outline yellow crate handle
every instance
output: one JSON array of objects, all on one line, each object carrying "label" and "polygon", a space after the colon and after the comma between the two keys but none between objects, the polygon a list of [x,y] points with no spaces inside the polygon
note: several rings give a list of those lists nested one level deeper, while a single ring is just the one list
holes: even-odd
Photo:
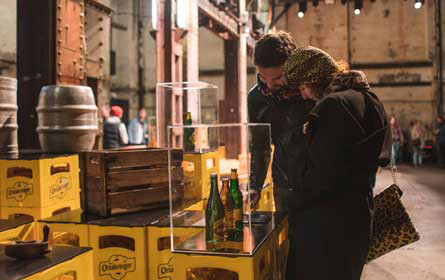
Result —
[{"label": "yellow crate handle", "polygon": [[18,177],[22,177],[33,178],[33,174],[32,169],[23,167],[12,167],[7,169],[7,178]]},{"label": "yellow crate handle", "polygon": [[51,175],[53,175],[59,173],[68,172],[70,171],[70,167],[69,163],[62,163],[60,164],[55,164],[51,166],[50,171]]}]

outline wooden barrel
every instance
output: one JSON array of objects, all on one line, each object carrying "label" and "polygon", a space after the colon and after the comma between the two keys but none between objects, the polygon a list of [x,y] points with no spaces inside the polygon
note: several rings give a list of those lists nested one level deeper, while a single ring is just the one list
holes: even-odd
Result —
[{"label": "wooden barrel", "polygon": [[0,77],[0,157],[13,157],[18,155],[17,134],[18,125],[17,124],[17,80],[13,78],[4,77]]},{"label": "wooden barrel", "polygon": [[41,147],[46,152],[57,153],[87,151],[92,149],[95,141],[95,137],[98,131],[98,125],[97,110],[93,93],[90,87],[82,86],[61,86],[46,86],[41,89],[37,110],[38,114],[38,125],[37,130]]}]

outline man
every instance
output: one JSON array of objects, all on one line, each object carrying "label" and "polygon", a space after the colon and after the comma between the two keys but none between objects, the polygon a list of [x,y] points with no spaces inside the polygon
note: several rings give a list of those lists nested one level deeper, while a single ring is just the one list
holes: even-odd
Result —
[{"label": "man", "polygon": [[145,145],[149,142],[148,139],[148,125],[146,121],[146,112],[144,108],[140,108],[138,113],[138,117],[135,118],[130,121],[128,128],[129,143],[135,145]]},{"label": "man", "polygon": [[[303,126],[305,114],[309,111],[311,105],[304,101],[299,93],[289,91],[286,87],[283,78],[283,66],[292,51],[296,46],[288,32],[279,32],[265,35],[256,43],[254,51],[254,63],[257,69],[257,83],[248,93],[248,106],[249,122],[254,123],[269,123],[271,127],[271,136],[274,147],[274,153],[272,165],[272,174],[274,186],[274,193],[276,211],[287,211],[288,203],[288,190],[299,183],[300,176],[302,169],[301,158],[303,149]],[[270,159],[270,149],[263,140],[267,139],[261,130],[256,129],[252,131],[253,136],[252,157],[250,182],[252,191],[260,193],[263,186]],[[256,198],[254,193],[252,196]]]},{"label": "man", "polygon": [[119,106],[111,106],[111,116],[107,118],[104,123],[104,127],[103,144],[104,149],[114,149],[124,145],[128,144],[128,137],[126,128],[124,123],[120,122],[123,115],[123,109]]},{"label": "man", "polygon": [[[265,35],[256,43],[254,51],[254,61],[257,71],[257,83],[250,91],[248,95],[248,106],[249,122],[254,123],[269,123],[271,127],[271,135],[274,152],[272,166],[272,173],[274,188],[274,197],[276,211],[288,212],[289,189],[300,184],[304,166],[303,165],[304,138],[303,131],[304,118],[314,104],[312,101],[304,101],[299,93],[288,89],[285,85],[283,78],[283,66],[296,46],[289,33],[279,32]],[[265,179],[270,160],[270,148],[264,131],[254,128],[252,132],[251,165],[251,171],[250,182],[252,191],[251,200],[255,203],[260,195]],[[294,279],[295,271],[293,267],[295,258],[293,254],[294,250],[289,250],[288,263],[286,274],[286,279]],[[293,232],[289,230],[289,247],[295,247],[295,240]]]}]

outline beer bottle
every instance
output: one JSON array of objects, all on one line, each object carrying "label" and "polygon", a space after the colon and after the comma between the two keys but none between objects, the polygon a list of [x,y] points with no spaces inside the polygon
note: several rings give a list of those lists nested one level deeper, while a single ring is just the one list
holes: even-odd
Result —
[{"label": "beer bottle", "polygon": [[242,241],[243,239],[243,197],[241,192],[239,188],[239,184],[238,180],[237,169],[231,169],[230,190],[232,194],[234,201],[234,219],[235,227],[232,241]]},{"label": "beer bottle", "polygon": [[233,236],[233,232],[235,228],[234,218],[233,214],[234,206],[234,202],[232,194],[229,188],[229,179],[225,177],[222,181],[221,200],[224,207],[225,217],[225,239],[228,240],[229,236]]},{"label": "beer bottle", "polygon": [[211,173],[210,178],[210,183],[211,187],[209,196],[205,212],[206,238],[207,250],[221,250],[224,246],[224,222],[225,224],[224,216],[224,207],[221,200],[218,189],[218,177],[216,173]]},{"label": "beer bottle", "polygon": [[[194,128],[184,128],[184,149],[186,152],[189,151],[194,151],[195,149],[195,132]],[[184,124],[185,125],[192,125],[192,117],[191,112],[187,112],[186,114],[186,118]]]}]

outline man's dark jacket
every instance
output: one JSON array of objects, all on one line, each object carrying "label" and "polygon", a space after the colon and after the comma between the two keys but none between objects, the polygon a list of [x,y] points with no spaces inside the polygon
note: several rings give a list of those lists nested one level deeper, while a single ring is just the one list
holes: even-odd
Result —
[{"label": "man's dark jacket", "polygon": [[[304,119],[311,106],[309,102],[305,101],[300,97],[287,100],[277,100],[262,94],[258,85],[249,90],[248,99],[248,111],[250,123],[268,123],[271,127],[271,139],[274,146],[274,152],[272,166],[272,173],[274,188],[289,188],[298,184],[301,179],[301,175],[303,167],[302,153],[304,145],[303,128]],[[270,144],[264,129],[253,129],[251,153],[252,158],[250,183],[252,188],[260,190],[263,185],[266,175],[270,160]]]}]

